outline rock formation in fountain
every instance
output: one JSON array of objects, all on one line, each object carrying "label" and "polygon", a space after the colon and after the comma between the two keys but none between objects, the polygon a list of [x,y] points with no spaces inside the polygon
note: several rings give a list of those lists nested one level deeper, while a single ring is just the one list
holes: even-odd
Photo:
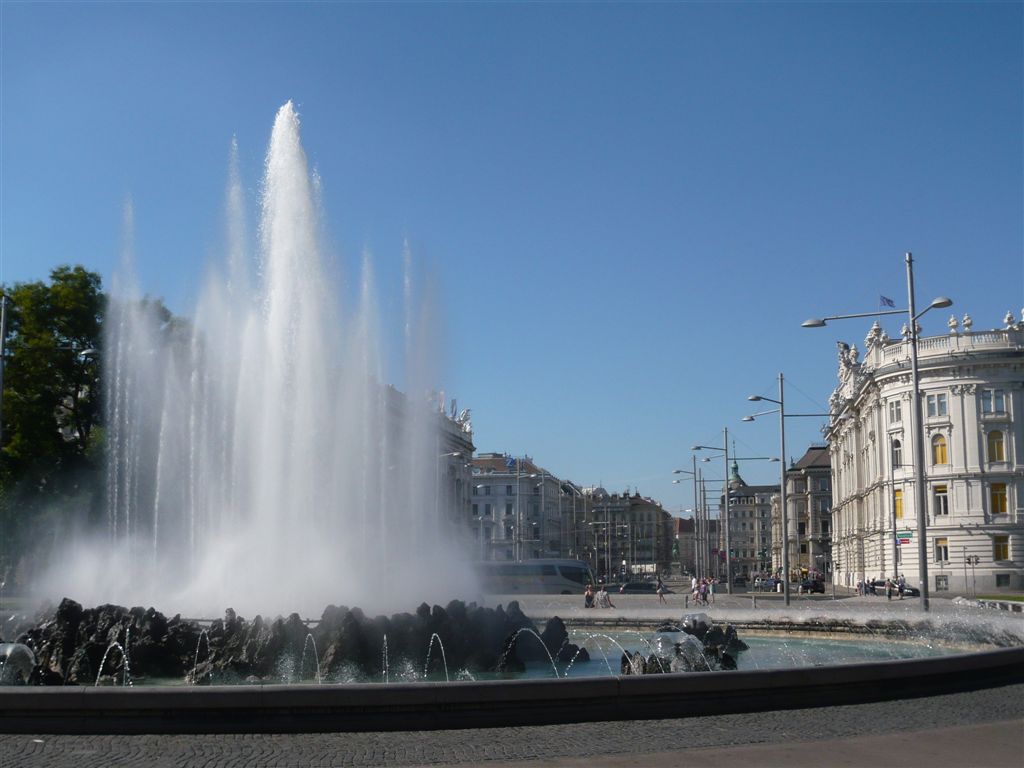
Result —
[{"label": "rock formation in fountain", "polygon": [[736,669],[739,654],[749,648],[738,636],[735,628],[727,623],[724,628],[715,624],[704,614],[692,614],[685,617],[680,627],[670,624],[659,627],[652,640],[652,652],[645,657],[642,653],[623,652],[620,662],[620,670],[623,675],[654,674],[673,672],[696,672]]},{"label": "rock formation in fountain", "polygon": [[159,603],[194,616],[213,616],[228,604],[248,612],[312,612],[338,598],[382,610],[424,601],[476,596],[477,590],[444,509],[436,502],[442,416],[422,395],[437,386],[429,309],[416,305],[413,291],[405,290],[405,337],[392,346],[406,350],[402,384],[409,397],[385,383],[372,268],[366,259],[359,289],[336,289],[321,256],[319,206],[300,138],[298,117],[289,101],[277,114],[267,152],[257,253],[248,259],[240,177],[234,162],[228,196],[229,242],[225,266],[212,272],[197,302],[193,325],[163,317],[124,276],[113,290],[103,353],[106,392],[107,512],[103,527],[90,541],[71,541],[42,588],[47,598],[72,593],[90,602]]},{"label": "rock formation in fountain", "polygon": [[[385,646],[390,680],[422,679],[424,670],[431,679],[445,679],[444,662],[453,678],[457,672],[510,671],[521,669],[523,661],[547,660],[547,653],[567,661],[580,650],[569,643],[562,620],[551,619],[541,634],[547,650],[523,630],[537,631],[515,602],[492,609],[452,600],[446,607],[422,605],[415,612],[369,618],[361,609],[328,605],[318,622],[308,625],[296,614],[269,620],[257,616],[250,621],[230,610],[206,627],[177,616],[168,618],[156,610],[105,605],[87,609],[66,597],[54,612],[19,628],[17,638],[35,657],[32,672],[27,676],[29,684],[54,685],[93,684],[99,677],[108,682],[123,682],[127,659],[131,677],[140,683],[152,678],[187,680],[196,684],[252,682],[315,682],[318,668],[324,681],[383,680]],[[445,652],[430,654],[431,640],[436,635]],[[115,642],[125,653],[107,654]]]}]

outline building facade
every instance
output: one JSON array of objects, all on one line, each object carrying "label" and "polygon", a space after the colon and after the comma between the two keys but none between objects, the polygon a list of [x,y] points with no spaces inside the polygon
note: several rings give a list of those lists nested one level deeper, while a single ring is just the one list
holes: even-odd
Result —
[{"label": "building facade", "polygon": [[581,541],[580,558],[588,562],[598,577],[609,582],[638,580],[669,572],[672,566],[674,538],[672,518],[656,500],[635,493],[610,494],[602,488],[583,489],[583,514],[577,516],[577,538]]},{"label": "building facade", "polygon": [[[786,472],[788,553],[791,582],[808,578],[826,578],[832,571],[832,490],[830,452],[828,445],[812,445],[800,459],[792,463]],[[773,573],[781,575],[783,570],[781,517],[779,509],[780,498],[777,485],[772,501],[771,561]]]},{"label": "building facade", "polygon": [[530,457],[514,457],[497,453],[482,453],[471,461],[472,475],[470,483],[468,519],[476,554],[480,560],[506,560],[519,562],[532,559],[561,557],[568,548],[562,511],[574,501],[563,489],[563,481],[535,463]]},{"label": "building facade", "polygon": [[[738,463],[733,462],[728,483],[729,495],[729,510],[728,519],[731,572],[734,580],[749,580],[758,575],[768,575],[771,568],[771,518],[772,500],[778,493],[778,485],[748,485],[739,474]],[[724,540],[721,545],[723,554],[725,546]]]},{"label": "building facade", "polygon": [[[947,334],[918,339],[924,463],[929,589],[937,594],[949,590],[963,595],[1024,588],[1024,325],[1007,312],[1002,329],[977,332],[969,315],[949,320]],[[833,487],[833,557],[837,582],[851,586],[860,580],[904,574],[910,584],[918,582],[918,537],[914,479],[915,438],[909,341],[890,339],[876,321],[866,338],[864,359],[859,361],[856,346],[839,345],[839,383],[830,400],[831,424],[828,429]]]}]

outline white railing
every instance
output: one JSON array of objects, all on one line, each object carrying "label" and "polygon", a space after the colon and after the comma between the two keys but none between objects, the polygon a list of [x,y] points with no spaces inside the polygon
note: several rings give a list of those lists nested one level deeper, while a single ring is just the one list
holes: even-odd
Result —
[{"label": "white railing", "polygon": [[[926,337],[919,340],[918,351],[921,356],[941,355],[953,352],[985,348],[999,348],[1012,349],[1024,346],[1024,332],[1012,328],[974,333],[965,333],[954,335]],[[872,358],[880,352],[880,359],[876,358],[875,363],[883,365],[909,359],[908,341],[895,341],[872,353]]]}]

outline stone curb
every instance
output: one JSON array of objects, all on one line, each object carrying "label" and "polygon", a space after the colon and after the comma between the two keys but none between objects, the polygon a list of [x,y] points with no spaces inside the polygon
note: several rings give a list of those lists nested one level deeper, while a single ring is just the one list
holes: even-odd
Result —
[{"label": "stone curb", "polygon": [[249,686],[98,688],[11,688],[0,691],[0,733],[295,733],[446,729],[555,724],[596,720],[655,719],[884,701],[980,689],[1024,682],[1024,647],[930,658],[779,670],[760,670],[554,680],[304,686]]}]

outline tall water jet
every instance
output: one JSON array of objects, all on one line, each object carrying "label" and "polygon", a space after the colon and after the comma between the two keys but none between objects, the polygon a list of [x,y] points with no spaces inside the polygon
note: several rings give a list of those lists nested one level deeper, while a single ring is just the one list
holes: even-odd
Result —
[{"label": "tall water jet", "polygon": [[213,616],[228,606],[251,612],[318,612],[328,603],[360,604],[382,610],[473,594],[474,586],[446,514],[438,508],[438,460],[444,418],[421,394],[436,385],[422,361],[426,328],[409,326],[430,312],[415,306],[408,282],[401,287],[406,300],[406,396],[384,383],[371,264],[366,258],[356,306],[346,311],[329,287],[318,236],[318,211],[295,110],[289,101],[277,113],[266,159],[257,259],[246,259],[242,190],[233,147],[228,197],[229,244],[224,266],[212,270],[197,301],[193,324],[175,319],[131,289],[112,295],[105,340],[108,452],[106,532],[89,545],[76,542],[47,587],[87,600],[161,605]]}]

